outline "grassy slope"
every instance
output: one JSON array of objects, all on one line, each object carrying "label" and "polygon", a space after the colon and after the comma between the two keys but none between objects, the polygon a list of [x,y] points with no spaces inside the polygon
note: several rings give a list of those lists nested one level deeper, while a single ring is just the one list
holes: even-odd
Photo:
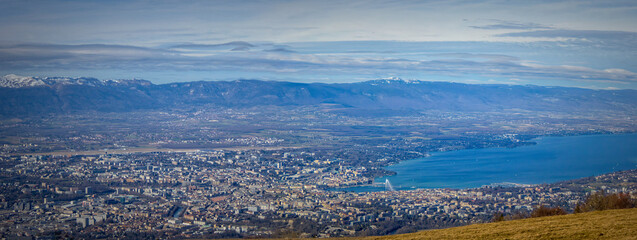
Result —
[{"label": "grassy slope", "polygon": [[398,239],[637,239],[637,208],[630,209],[599,211],[580,214],[572,214],[559,216],[535,218],[494,223],[478,224],[460,227],[445,229],[424,231],[408,234],[376,237],[356,238],[343,238],[347,239],[383,240]]}]

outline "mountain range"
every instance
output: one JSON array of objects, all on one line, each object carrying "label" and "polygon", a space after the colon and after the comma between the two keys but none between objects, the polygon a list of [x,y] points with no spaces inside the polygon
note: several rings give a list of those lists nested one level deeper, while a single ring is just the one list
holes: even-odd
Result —
[{"label": "mountain range", "polygon": [[327,104],[333,104],[344,109],[361,110],[398,110],[421,111],[429,110],[448,111],[500,111],[510,109],[534,111],[572,112],[615,111],[626,112],[632,114],[637,113],[637,90],[601,90],[561,87],[546,87],[530,85],[487,85],[403,80],[395,78],[353,83],[328,84],[324,83],[301,83],[253,80],[182,82],[163,84],[155,84],[145,80],[99,80],[94,78],[40,77],[23,77],[15,75],[0,76],[0,116],[6,117],[35,116],[45,114],[61,114],[86,111],[114,112],[212,106],[237,107],[254,107],[270,105],[281,106],[297,106]]}]

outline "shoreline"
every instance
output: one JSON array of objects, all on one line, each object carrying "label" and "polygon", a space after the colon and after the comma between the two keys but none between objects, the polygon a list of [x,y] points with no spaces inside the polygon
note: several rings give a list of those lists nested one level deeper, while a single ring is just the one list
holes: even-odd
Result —
[{"label": "shoreline", "polygon": [[[55,156],[69,155],[73,156],[84,155],[99,155],[104,152],[108,152],[108,154],[126,154],[137,153],[160,152],[186,152],[209,151],[225,150],[232,151],[259,150],[271,150],[294,149],[304,148],[309,146],[244,146],[224,147],[202,148],[165,148],[147,147],[136,147],[125,149],[112,149],[96,150],[64,151],[43,152],[23,153],[14,153],[2,154],[6,156],[44,156],[48,155]],[[621,132],[617,133],[587,133],[577,134],[555,135],[538,135],[524,142],[529,144],[527,144],[511,147],[515,148],[538,144],[533,140],[551,137],[565,137],[584,136],[607,135],[620,135],[637,134],[637,132]],[[392,166],[402,162],[407,161],[430,157],[435,154],[467,150],[489,149],[496,148],[510,148],[505,146],[499,146],[495,147],[475,148],[460,149],[441,151],[433,151],[425,153],[426,156],[420,158],[401,160],[394,164],[383,166],[386,167]],[[385,175],[379,177],[390,176],[392,175]]]},{"label": "shoreline", "polygon": [[[402,188],[402,190],[429,189],[472,189],[481,188],[489,186],[517,187],[522,186],[533,186],[543,184],[548,184],[577,179],[580,178],[574,178],[572,179],[560,180],[551,182],[547,182],[532,184],[526,183],[504,182],[497,182],[486,184],[476,187],[455,188],[447,187],[420,187],[412,186],[402,187],[402,185],[394,186],[396,188]],[[548,138],[579,137],[608,136],[637,135],[637,132],[621,132],[617,133],[596,133],[564,135],[538,135],[524,142],[531,144],[523,144],[510,149],[515,149],[520,147],[533,146],[539,144],[539,140],[544,140]],[[438,154],[460,151],[490,149],[505,148],[509,148],[507,147],[500,146],[496,147],[476,148],[461,149],[446,151],[440,151],[430,152],[424,157],[399,161],[396,163],[382,167],[384,170],[393,172],[396,174],[379,176],[374,178],[374,183],[383,178],[387,179],[392,176],[396,176],[400,173],[386,168],[389,167],[394,166],[404,162],[428,158]],[[383,189],[383,187],[379,187],[372,184],[365,184],[361,185],[333,188],[328,188],[332,191],[340,191],[347,192],[351,191],[356,192],[372,192],[385,191],[383,190],[368,190],[358,191],[353,188],[372,188]],[[626,169],[624,170],[618,170],[594,175],[594,176],[606,174],[614,172],[620,172],[632,169]]]}]

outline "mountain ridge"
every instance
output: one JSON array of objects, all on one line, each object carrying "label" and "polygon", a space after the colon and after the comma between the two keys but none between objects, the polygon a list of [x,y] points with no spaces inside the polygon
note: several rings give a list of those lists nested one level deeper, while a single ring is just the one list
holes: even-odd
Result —
[{"label": "mountain ridge", "polygon": [[44,77],[22,77],[15,75],[0,76],[0,116],[6,117],[39,115],[44,114],[60,114],[85,111],[114,112],[167,109],[173,108],[217,106],[230,107],[251,107],[271,105],[280,106],[301,106],[325,104],[335,104],[347,109],[436,111],[500,111],[510,109],[519,109],[531,111],[572,112],[613,111],[633,114],[637,112],[637,90],[598,90],[562,87],[546,87],[530,85],[496,85],[406,80],[394,78],[351,83],[304,83],[252,80],[179,82],[162,84],[155,84],[146,80],[99,80],[95,78]]}]

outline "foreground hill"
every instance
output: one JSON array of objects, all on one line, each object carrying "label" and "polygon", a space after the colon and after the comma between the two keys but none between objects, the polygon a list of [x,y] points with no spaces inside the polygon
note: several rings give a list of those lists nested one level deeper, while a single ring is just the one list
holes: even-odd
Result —
[{"label": "foreground hill", "polygon": [[637,208],[628,209],[597,211],[580,214],[573,214],[558,216],[525,219],[521,220],[482,224],[476,224],[467,226],[436,230],[431,230],[408,234],[395,235],[375,237],[353,238],[343,238],[347,239],[383,240],[400,239],[637,239]]},{"label": "foreground hill", "polygon": [[100,80],[92,78],[43,78],[8,75],[0,78],[0,116],[7,117],[89,111],[108,112],[124,112],[148,109],[195,108],[209,106],[242,107],[253,107],[266,105],[285,106],[297,106],[331,104],[343,109],[408,110],[420,111],[427,110],[450,111],[499,111],[509,109],[532,111],[573,112],[617,112],[632,113],[637,112],[637,90],[596,90],[575,88],[505,85],[478,85],[442,82],[406,81],[397,79],[335,84],[278,82],[250,80],[176,83],[156,85],[144,80]]}]

